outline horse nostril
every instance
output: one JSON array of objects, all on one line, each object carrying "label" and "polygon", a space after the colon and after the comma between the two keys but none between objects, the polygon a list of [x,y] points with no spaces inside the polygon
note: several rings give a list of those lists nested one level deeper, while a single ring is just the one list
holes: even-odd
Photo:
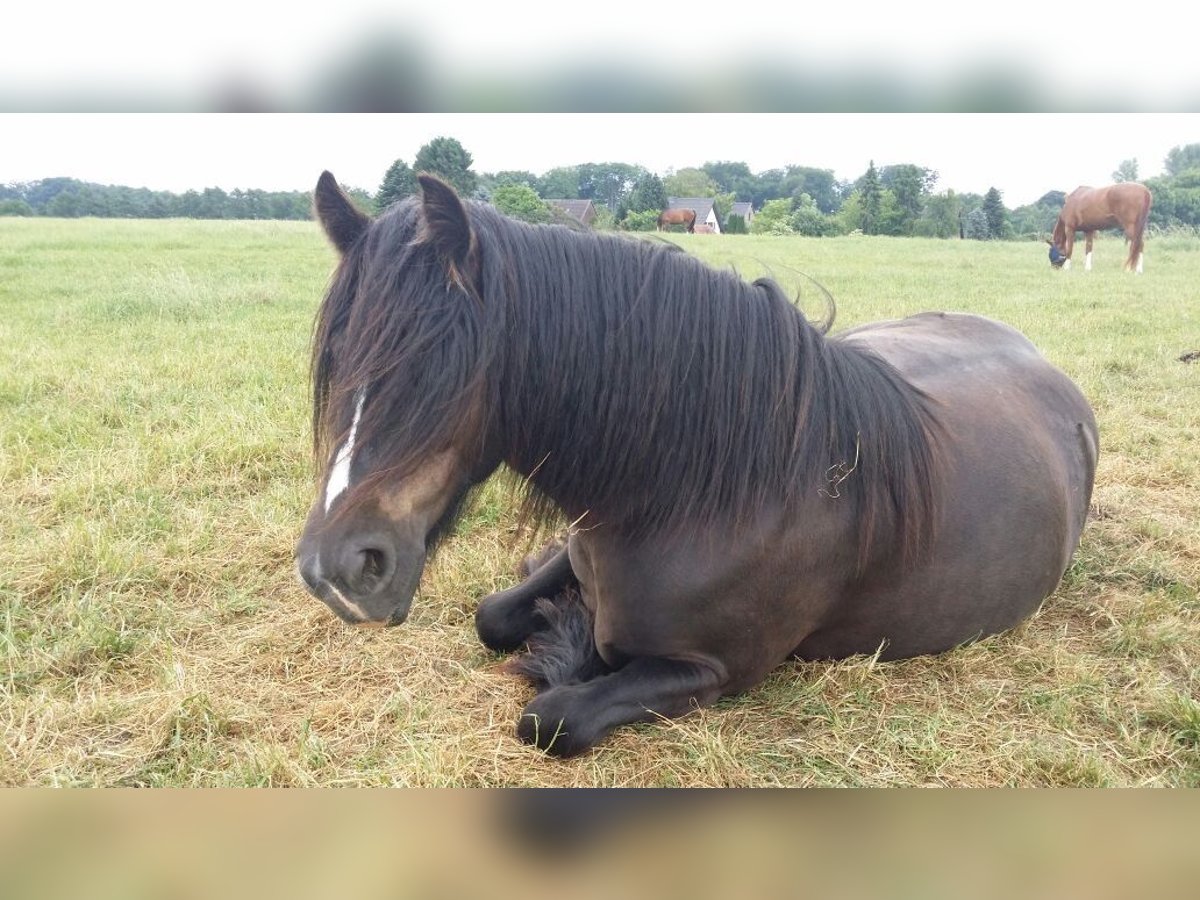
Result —
[{"label": "horse nostril", "polygon": [[385,557],[382,551],[372,548],[368,548],[361,551],[363,559],[362,572],[364,580],[371,581],[377,580],[383,575],[385,567]]},{"label": "horse nostril", "polygon": [[364,592],[370,592],[375,590],[390,577],[392,568],[388,552],[383,548],[376,546],[359,547],[351,558],[352,562],[350,566],[354,577],[350,578],[351,585]]}]

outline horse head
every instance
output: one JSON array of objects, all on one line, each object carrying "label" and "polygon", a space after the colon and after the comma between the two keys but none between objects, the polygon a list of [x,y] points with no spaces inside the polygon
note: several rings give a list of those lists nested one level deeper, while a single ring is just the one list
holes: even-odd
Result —
[{"label": "horse head", "polygon": [[422,175],[423,199],[403,202],[375,221],[358,211],[330,174],[324,172],[313,197],[317,219],[342,258],[320,309],[312,345],[314,457],[321,468],[318,492],[296,549],[297,570],[308,589],[343,619],[354,624],[395,625],[405,620],[428,556],[454,520],[468,490],[499,464],[498,454],[485,454],[480,367],[478,254],[466,209],[449,185]]},{"label": "horse head", "polygon": [[1047,239],[1047,244],[1049,244],[1049,260],[1053,268],[1061,268],[1068,259],[1051,240]]}]

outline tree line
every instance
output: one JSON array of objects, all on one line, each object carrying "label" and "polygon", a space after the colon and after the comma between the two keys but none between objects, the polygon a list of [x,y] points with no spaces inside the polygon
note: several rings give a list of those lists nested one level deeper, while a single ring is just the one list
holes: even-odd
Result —
[{"label": "tree line", "polygon": [[[1053,189],[1031,204],[1008,210],[997,187],[982,194],[936,190],[938,172],[912,163],[876,167],[873,160],[861,177],[851,181],[838,180],[831,170],[795,165],[754,173],[745,162],[719,161],[658,175],[640,166],[617,162],[558,167],[539,175],[522,169],[479,174],[473,171],[471,154],[454,138],[438,137],[422,147],[411,164],[401,158],[394,161],[373,198],[375,212],[417,191],[416,172],[431,171],[448,180],[461,194],[492,203],[508,214],[533,222],[551,221],[553,214],[546,199],[592,199],[599,213],[595,227],[650,230],[670,197],[710,197],[725,231],[819,236],[851,233],[984,239],[1041,239],[1052,229],[1067,192]],[[1164,175],[1144,181],[1154,194],[1151,225],[1200,227],[1200,143],[1173,148],[1164,162]],[[1137,180],[1137,160],[1122,160],[1112,175],[1114,181]],[[749,227],[729,215],[735,201],[750,202],[755,213]]]},{"label": "tree line", "polygon": [[[557,213],[546,201],[552,199],[592,200],[597,211],[596,229],[650,230],[670,197],[711,197],[724,231],[820,236],[851,233],[984,239],[1041,238],[1051,229],[1064,201],[1065,191],[1050,190],[1034,203],[1009,210],[995,187],[982,195],[937,189],[938,172],[915,164],[874,165],[853,181],[838,180],[831,170],[795,165],[753,173],[745,162],[717,161],[660,175],[638,165],[615,162],[556,167],[539,175],[522,169],[476,174],[471,154],[453,137],[437,137],[421,147],[412,162],[397,158],[388,169],[375,193],[351,188],[351,194],[367,212],[376,213],[417,191],[416,173],[428,170],[446,179],[464,196],[492,203],[506,213],[531,222],[553,222]],[[50,178],[41,181],[0,186],[0,215],[83,216],[155,218],[178,217],[221,219],[305,219],[311,216],[310,193],[210,188],[178,194],[135,188],[91,184],[68,178]],[[1164,162],[1164,174],[1144,181],[1154,196],[1151,225],[1200,227],[1200,143],[1173,147]],[[1113,173],[1114,181],[1137,180],[1137,160],[1122,160]],[[755,212],[749,224],[730,216],[734,202],[750,203]]]},{"label": "tree line", "polygon": [[280,192],[236,189],[228,192],[216,187],[179,194],[165,191],[97,184],[64,177],[56,177],[28,183],[0,185],[0,215],[19,216],[134,218],[259,219],[303,220],[311,218],[311,193],[302,191]]}]

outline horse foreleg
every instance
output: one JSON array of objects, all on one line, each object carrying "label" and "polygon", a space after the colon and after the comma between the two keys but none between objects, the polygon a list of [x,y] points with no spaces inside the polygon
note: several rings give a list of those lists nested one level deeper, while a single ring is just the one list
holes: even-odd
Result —
[{"label": "horse foreleg", "polygon": [[620,725],[666,717],[679,717],[699,707],[709,705],[721,695],[725,678],[718,664],[657,657],[635,657],[615,672],[578,684],[561,685],[542,693],[527,705],[516,729],[521,739],[555,756],[569,757],[589,749]]},{"label": "horse foreleg", "polygon": [[1064,270],[1069,270],[1071,266],[1071,256],[1073,252],[1073,247],[1075,234],[1073,230],[1069,230],[1065,233],[1062,251],[1065,258],[1062,268]]},{"label": "horse foreleg", "polygon": [[1092,255],[1095,231],[1090,231],[1085,233],[1086,242],[1085,249],[1085,271],[1090,271],[1092,267]]},{"label": "horse foreleg", "polygon": [[534,601],[540,597],[552,597],[576,582],[565,544],[549,561],[532,571],[528,578],[512,588],[489,595],[480,602],[475,615],[476,630],[480,639],[487,647],[498,652],[508,652],[519,649],[532,633],[546,626],[545,618],[537,611]]}]

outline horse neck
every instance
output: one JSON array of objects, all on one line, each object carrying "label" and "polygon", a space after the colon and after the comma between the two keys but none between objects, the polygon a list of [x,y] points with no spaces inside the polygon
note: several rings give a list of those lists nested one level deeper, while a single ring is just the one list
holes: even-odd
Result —
[{"label": "horse neck", "polygon": [[1065,211],[1057,219],[1053,230],[1051,239],[1054,245],[1061,248],[1065,244],[1066,234]]},{"label": "horse neck", "polygon": [[713,271],[692,258],[660,248],[588,240],[572,246],[559,245],[558,264],[551,267],[522,254],[511,256],[513,290],[507,299],[506,361],[495,399],[508,464],[573,517],[589,509],[611,521],[637,521],[652,529],[689,518],[701,520],[775,501],[800,483],[799,470],[825,471],[829,464],[829,427],[802,428],[820,390],[819,366],[804,366],[806,356],[819,364],[828,354],[825,340],[774,287],[747,284],[732,273]]},{"label": "horse neck", "polygon": [[716,272],[681,254],[584,242],[565,253],[539,253],[551,266],[514,254],[503,334],[505,357],[495,399],[506,462],[526,479],[533,518],[549,522],[555,506],[586,528],[602,522],[639,535],[748,521],[767,508],[785,509],[810,501],[830,485],[831,470],[854,476],[844,487],[858,528],[859,567],[876,548],[911,558],[929,543],[937,506],[935,424],[925,398],[884,361],[849,342],[826,340],[770,281],[747,284],[731,273]]}]

